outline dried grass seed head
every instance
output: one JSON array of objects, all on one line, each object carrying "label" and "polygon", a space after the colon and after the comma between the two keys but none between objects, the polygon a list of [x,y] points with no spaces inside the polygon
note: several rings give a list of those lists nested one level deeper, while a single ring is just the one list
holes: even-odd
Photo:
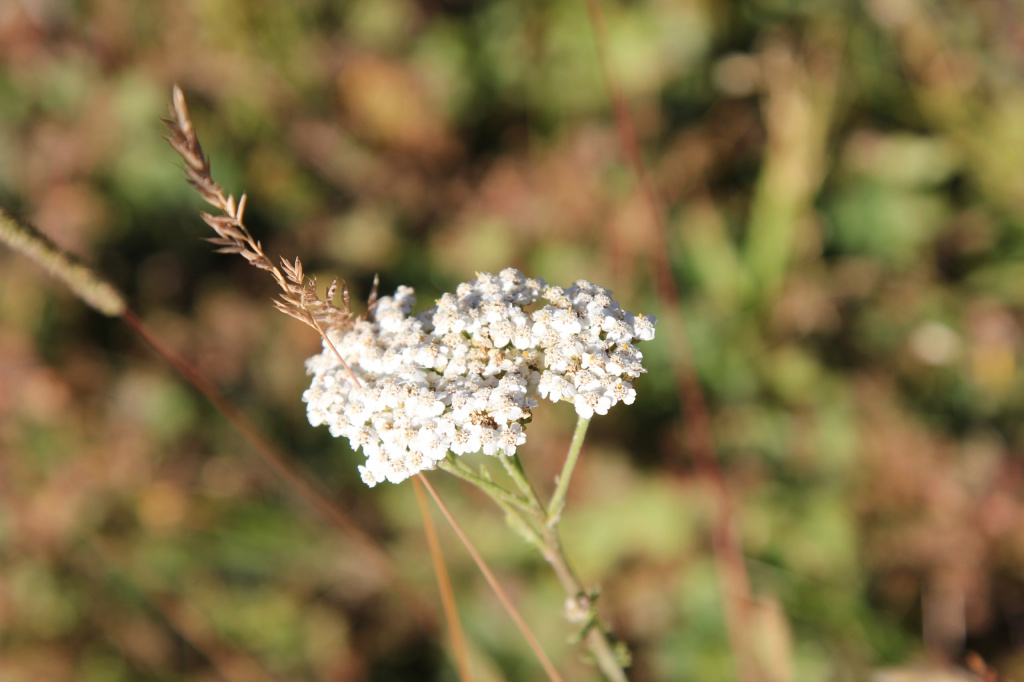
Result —
[{"label": "dried grass seed head", "polygon": [[282,291],[274,304],[276,308],[314,328],[323,336],[327,330],[348,328],[353,319],[347,285],[341,284],[342,307],[334,305],[333,300],[338,288],[336,280],[329,288],[325,299],[320,299],[315,277],[306,277],[300,259],[290,262],[282,258],[279,269],[264,252],[261,243],[253,238],[243,221],[247,198],[244,193],[237,202],[212,177],[209,159],[205,156],[189,115],[183,92],[176,84],[173,88],[170,118],[164,120],[169,132],[168,141],[185,163],[184,169],[189,182],[206,202],[218,210],[219,214],[203,213],[202,218],[218,235],[207,240],[217,247],[219,253],[238,254],[253,266],[270,273]]}]

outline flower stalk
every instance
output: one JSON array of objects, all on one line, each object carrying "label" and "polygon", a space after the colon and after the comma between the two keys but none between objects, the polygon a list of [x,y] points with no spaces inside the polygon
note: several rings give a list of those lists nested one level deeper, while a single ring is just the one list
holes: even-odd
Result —
[{"label": "flower stalk", "polygon": [[625,646],[615,640],[607,624],[598,617],[595,604],[596,593],[585,590],[566,554],[557,529],[573,472],[578,462],[590,419],[579,417],[562,471],[557,480],[556,488],[547,504],[543,502],[527,478],[518,456],[498,457],[510,478],[521,494],[507,489],[489,479],[469,472],[452,457],[439,467],[476,486],[491,498],[506,513],[509,524],[529,542],[534,545],[552,568],[566,595],[566,618],[580,628],[579,639],[585,642],[597,666],[609,682],[627,682],[625,670],[629,662],[629,653]]},{"label": "flower stalk", "polygon": [[577,421],[570,447],[561,473],[557,479],[556,489],[547,508],[547,526],[553,526],[557,525],[564,507],[567,493],[571,478],[580,454],[590,420],[580,416]]}]

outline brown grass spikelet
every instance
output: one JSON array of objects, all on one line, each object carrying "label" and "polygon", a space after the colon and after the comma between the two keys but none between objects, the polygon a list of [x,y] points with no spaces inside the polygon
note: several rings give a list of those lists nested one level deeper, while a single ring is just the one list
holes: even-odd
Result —
[{"label": "brown grass spikelet", "polygon": [[[271,274],[283,292],[273,301],[276,308],[314,328],[325,338],[328,330],[346,328],[354,321],[347,284],[341,282],[342,307],[333,304],[339,286],[336,279],[329,288],[325,299],[319,298],[315,276],[306,277],[299,258],[291,262],[283,258],[279,269],[264,252],[260,242],[253,238],[243,221],[247,198],[244,193],[237,201],[212,178],[209,159],[205,156],[191,121],[182,90],[176,84],[172,90],[171,118],[163,119],[169,130],[168,141],[185,163],[184,169],[189,182],[206,202],[217,209],[221,214],[202,213],[203,220],[216,232],[217,236],[206,240],[217,246],[217,253],[238,254],[252,265]],[[371,299],[375,298],[376,284]],[[368,310],[372,311],[372,301]]]}]

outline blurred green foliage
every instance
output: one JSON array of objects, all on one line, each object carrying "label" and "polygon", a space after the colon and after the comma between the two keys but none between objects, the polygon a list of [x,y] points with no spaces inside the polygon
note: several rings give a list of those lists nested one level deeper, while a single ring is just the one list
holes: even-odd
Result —
[{"label": "blurred green foliage", "polygon": [[[625,307],[662,317],[636,403],[595,421],[566,513],[565,542],[586,583],[602,584],[601,611],[634,651],[633,680],[734,680],[738,667],[724,618],[727,600],[709,543],[717,507],[688,460],[673,374],[684,332],[709,404],[723,473],[734,506],[755,599],[745,606],[758,665],[766,682],[869,679],[880,667],[959,663],[973,649],[1009,677],[1024,675],[1024,553],[1022,329],[1024,228],[1023,7],[1010,1],[608,0],[600,4],[609,31],[601,47],[635,117],[639,143],[669,227],[662,236],[623,156],[586,3],[581,0],[364,0],[249,3],[241,0],[17,0],[0,5],[0,201],[112,278],[161,337],[220,386],[390,550],[399,575],[433,603],[435,591],[416,505],[407,486],[364,488],[354,473],[359,457],[304,421],[302,360],[317,350],[319,339],[269,307],[270,282],[240,262],[208,252],[198,208],[159,125],[174,81],[183,86],[218,181],[250,198],[246,221],[271,255],[298,256],[324,279],[337,272],[363,297],[379,271],[384,292],[412,284],[425,304],[474,272],[513,266],[563,286],[583,277],[613,289]],[[455,680],[442,626],[415,616],[404,596],[258,462],[231,427],[117,322],[98,318],[26,262],[0,251],[0,680]],[[437,474],[432,478],[510,589],[568,680],[595,678],[571,643],[557,586],[543,564],[474,493]],[[460,546],[443,537],[480,680],[540,680],[541,671]],[[523,458],[540,488],[550,487],[573,430],[571,410],[539,410]],[[653,264],[665,249],[682,295],[680,311],[658,299]]]}]

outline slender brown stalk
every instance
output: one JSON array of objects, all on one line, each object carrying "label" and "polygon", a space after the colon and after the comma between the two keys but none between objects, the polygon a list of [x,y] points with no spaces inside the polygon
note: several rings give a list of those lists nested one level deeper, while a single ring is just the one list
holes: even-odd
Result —
[{"label": "slender brown stalk", "polygon": [[606,54],[607,30],[599,0],[587,0],[589,12],[603,78],[613,106],[621,150],[632,169],[656,227],[659,243],[651,255],[656,275],[657,290],[666,311],[671,311],[679,333],[673,338],[677,351],[672,355],[676,388],[682,410],[686,446],[698,472],[708,485],[716,504],[712,543],[716,566],[723,589],[730,642],[736,655],[740,681],[749,682],[760,678],[750,645],[747,628],[751,590],[733,507],[718,460],[708,407],[693,365],[692,353],[681,313],[681,301],[668,259],[667,229],[661,203],[650,180],[643,160],[632,114],[621,89],[608,64]]},{"label": "slender brown stalk", "polygon": [[432,627],[436,624],[432,609],[425,603],[422,596],[406,584],[395,571],[393,562],[379,543],[357,525],[346,512],[312,481],[299,471],[289,459],[276,449],[247,416],[225,397],[215,385],[171,349],[130,310],[126,309],[121,318],[159,355],[211,402],[214,406],[246,440],[264,462],[290,486],[307,504],[359,546],[374,568],[407,598],[414,612],[425,625]]},{"label": "slender brown stalk", "polygon": [[395,577],[391,560],[384,551],[357,523],[310,480],[304,476],[288,458],[276,449],[248,417],[221,393],[219,389],[202,374],[172,349],[130,309],[125,309],[121,316],[125,323],[211,403],[245,439],[260,458],[304,500],[327,520],[362,547],[375,568],[390,577]]},{"label": "slender brown stalk", "polygon": [[424,525],[424,532],[430,552],[433,568],[437,581],[452,643],[452,647],[460,678],[464,682],[472,682],[473,678],[468,646],[462,626],[452,585],[436,530],[421,482],[417,477],[412,479],[417,502]]},{"label": "slender brown stalk", "polygon": [[565,682],[547,656],[536,637],[512,602],[470,540],[428,480],[422,473],[418,473],[417,477],[431,496],[457,535],[464,545],[506,611],[520,630],[551,682]]}]

